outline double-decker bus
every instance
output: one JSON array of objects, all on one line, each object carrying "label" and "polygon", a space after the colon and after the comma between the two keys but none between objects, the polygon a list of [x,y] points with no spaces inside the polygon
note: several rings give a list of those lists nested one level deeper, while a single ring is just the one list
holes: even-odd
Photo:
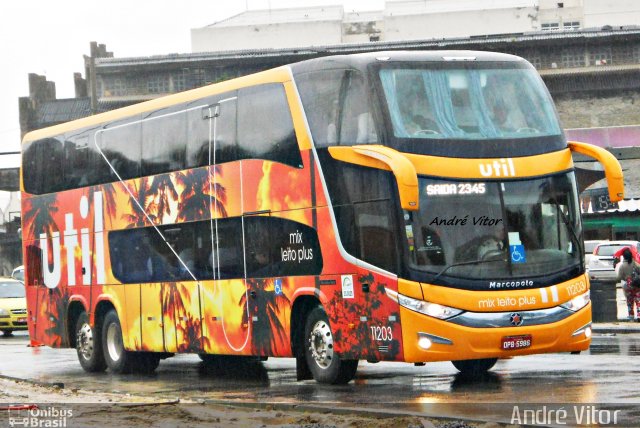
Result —
[{"label": "double-decker bus", "polygon": [[345,383],[354,378],[359,360],[421,362],[449,360],[462,372],[483,373],[500,358],[537,353],[586,350],[590,343],[591,308],[588,279],[585,272],[578,191],[585,181],[571,159],[574,151],[602,162],[612,201],[623,198],[622,170],[614,157],[600,148],[565,140],[551,98],[534,68],[522,58],[501,54],[463,51],[429,52],[383,52],[318,58],[180,93],[30,133],[23,139],[22,209],[29,329],[32,341],[55,347],[75,347],[82,367],[88,371],[137,372],[154,370],[161,359],[182,352],[198,353],[205,362],[242,357],[295,357],[298,379],[313,378],[322,383]]}]

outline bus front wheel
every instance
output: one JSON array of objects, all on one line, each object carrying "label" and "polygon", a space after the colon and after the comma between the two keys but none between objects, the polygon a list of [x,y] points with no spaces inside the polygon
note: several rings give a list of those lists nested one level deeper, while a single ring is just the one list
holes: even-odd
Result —
[{"label": "bus front wheel", "polygon": [[315,380],[320,383],[333,384],[346,384],[354,378],[357,370],[358,360],[346,360],[340,359],[338,355],[334,353],[333,338],[328,319],[326,313],[322,307],[316,307],[308,315],[305,326],[305,338],[304,342],[306,362]]},{"label": "bus front wheel", "polygon": [[125,350],[123,342],[121,325],[117,314],[114,309],[105,314],[102,331],[102,340],[105,362],[110,371],[123,374],[134,373],[152,373],[158,367],[160,358],[153,353],[145,352],[134,352]]},{"label": "bus front wheel", "polygon": [[76,323],[76,349],[79,362],[83,369],[88,372],[101,372],[106,369],[106,365],[102,348],[99,330],[91,326],[89,320],[87,313],[83,311],[79,316]]},{"label": "bus front wheel", "polygon": [[478,377],[483,375],[494,366],[497,361],[497,358],[490,358],[488,359],[482,359],[464,360],[452,361],[452,364],[464,375]]}]

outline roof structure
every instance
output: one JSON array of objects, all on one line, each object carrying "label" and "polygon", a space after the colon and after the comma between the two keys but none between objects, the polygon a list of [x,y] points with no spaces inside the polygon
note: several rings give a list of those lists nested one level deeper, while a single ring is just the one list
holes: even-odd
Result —
[{"label": "roof structure", "polygon": [[[90,97],[80,98],[58,99],[43,102],[37,110],[37,116],[36,120],[41,127],[50,126],[52,125],[86,117],[92,115]],[[99,101],[97,107],[96,113],[108,111],[140,102],[137,98],[136,100],[114,101],[113,100]]]},{"label": "roof structure", "polygon": [[[525,33],[492,35],[457,38],[362,43],[293,48],[237,50],[180,54],[163,55],[144,57],[114,58],[96,58],[96,66],[102,70],[127,66],[131,66],[183,64],[190,62],[217,61],[243,59],[251,59],[275,57],[293,57],[294,61],[318,56],[389,50],[477,49],[488,50],[515,44],[521,45],[536,44],[544,41],[556,43],[561,42],[565,44],[600,40],[604,41],[616,38],[640,37],[640,26],[630,26],[619,29],[594,29],[563,31],[544,31]],[[597,71],[606,71],[609,66],[597,67]]]},{"label": "roof structure", "polygon": [[344,14],[344,7],[339,5],[328,6],[324,6],[293,8],[284,8],[253,10],[248,10],[220,21],[215,22],[204,27],[215,27],[219,28],[224,27],[241,27],[300,22],[335,21],[341,21]]}]

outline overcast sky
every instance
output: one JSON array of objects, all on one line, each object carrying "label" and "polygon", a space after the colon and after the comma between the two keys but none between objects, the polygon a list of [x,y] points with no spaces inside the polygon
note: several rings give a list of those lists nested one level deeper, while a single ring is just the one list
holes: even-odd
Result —
[{"label": "overcast sky", "polygon": [[177,1],[155,0],[108,0],[101,2],[90,0],[27,0],[0,0],[0,133],[0,153],[19,150],[20,140],[18,110],[18,97],[28,96],[28,72],[46,75],[48,80],[56,82],[57,98],[74,98],[73,72],[84,72],[83,55],[89,55],[89,42],[94,41],[103,44],[118,57],[145,56],[162,54],[190,52],[190,29],[204,26],[249,9],[259,9],[344,4],[346,11],[383,9],[384,0],[181,0]]}]

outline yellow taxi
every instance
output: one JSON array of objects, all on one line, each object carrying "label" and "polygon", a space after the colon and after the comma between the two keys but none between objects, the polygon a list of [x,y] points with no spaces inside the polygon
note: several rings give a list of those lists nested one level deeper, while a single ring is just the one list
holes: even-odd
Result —
[{"label": "yellow taxi", "polygon": [[27,330],[27,313],[26,306],[25,287],[23,283],[17,280],[10,278],[0,278],[0,329],[6,337],[11,335],[13,331],[20,330]]}]

